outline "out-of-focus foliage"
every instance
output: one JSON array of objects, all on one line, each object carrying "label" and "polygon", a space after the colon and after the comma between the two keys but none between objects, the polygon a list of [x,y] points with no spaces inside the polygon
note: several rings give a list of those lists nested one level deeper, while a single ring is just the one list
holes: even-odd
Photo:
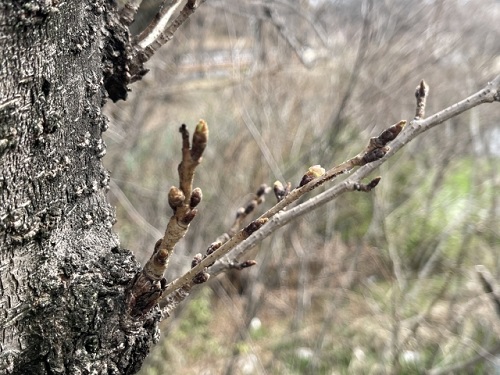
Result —
[{"label": "out-of-focus foliage", "polygon": [[[192,255],[203,251],[217,236],[228,229],[237,210],[262,183],[290,180],[295,187],[308,167],[316,163],[328,168],[356,154],[370,138],[392,123],[414,117],[414,88],[423,77],[431,87],[427,108],[428,115],[472,93],[500,72],[500,4],[492,0],[419,2],[403,0],[369,1],[207,1],[164,49],[149,63],[150,73],[134,87],[127,102],[107,107],[112,124],[107,134],[108,154],[105,161],[114,178],[110,197],[117,206],[117,229],[123,246],[132,249],[144,263],[171,215],[166,198],[168,188],[175,183],[181,145],[178,127],[185,122],[193,128],[199,118],[206,119],[211,129],[209,145],[194,182],[204,190],[199,214],[173,260],[169,280],[189,266]],[[497,276],[500,272],[499,247],[498,165],[500,137],[500,109],[487,104],[460,116],[416,139],[378,171],[383,180],[371,194],[351,193],[283,229],[262,244],[257,257],[260,266],[213,280],[210,289],[194,296],[192,301],[164,324],[164,337],[142,374],[264,374],[385,374],[411,374],[461,364],[453,373],[491,373],[499,367],[495,355],[499,350],[500,321],[474,275],[474,264],[486,264]],[[154,2],[145,2],[143,14],[155,7]]]}]

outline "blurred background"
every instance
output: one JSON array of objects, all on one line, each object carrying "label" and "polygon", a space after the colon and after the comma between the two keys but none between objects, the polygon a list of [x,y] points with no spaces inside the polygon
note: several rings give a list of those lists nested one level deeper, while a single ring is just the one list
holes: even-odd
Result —
[{"label": "blurred background", "polygon": [[[169,187],[176,184],[181,142],[178,127],[185,122],[192,130],[201,117],[210,124],[209,144],[194,183],[203,189],[203,201],[187,236],[178,246],[167,277],[169,281],[190,267],[191,258],[230,228],[238,208],[245,205],[261,184],[290,181],[295,187],[308,167],[319,163],[327,169],[359,153],[371,136],[402,119],[411,120],[415,113],[414,87],[424,78],[430,87],[427,116],[475,92],[500,73],[500,1],[490,0],[337,0],[207,0],[147,65],[151,72],[133,86],[128,101],[106,105],[111,127],[104,135],[109,150],[104,162],[113,175],[109,197],[117,212],[116,230],[123,246],[132,250],[143,264],[150,256],[156,240],[161,237],[171,212],[166,200]],[[497,104],[485,104],[445,123],[415,139],[376,172],[383,178],[374,192],[347,194],[283,228],[253,251],[258,266],[214,278],[163,324],[161,340],[142,369],[141,375],[189,374],[500,374],[500,319],[475,274],[475,265],[483,264],[499,279],[500,271],[499,197],[500,109]],[[133,28],[139,33],[158,10],[161,1],[145,0]],[[255,216],[276,202],[270,195]]]}]

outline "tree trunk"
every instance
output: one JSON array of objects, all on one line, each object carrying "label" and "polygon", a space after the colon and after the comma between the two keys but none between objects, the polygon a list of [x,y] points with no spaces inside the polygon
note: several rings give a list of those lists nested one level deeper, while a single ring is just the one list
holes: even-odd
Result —
[{"label": "tree trunk", "polygon": [[110,177],[100,161],[106,150],[100,134],[106,129],[106,118],[100,113],[106,94],[115,100],[126,97],[125,62],[129,43],[126,29],[117,21],[113,5],[103,0],[0,1],[0,258],[0,374],[132,374],[139,369],[151,346],[157,338],[159,313],[157,309],[135,321],[130,318],[126,306],[126,288],[139,270],[139,266],[131,253],[121,248],[111,229],[114,219],[114,212],[104,197]]}]

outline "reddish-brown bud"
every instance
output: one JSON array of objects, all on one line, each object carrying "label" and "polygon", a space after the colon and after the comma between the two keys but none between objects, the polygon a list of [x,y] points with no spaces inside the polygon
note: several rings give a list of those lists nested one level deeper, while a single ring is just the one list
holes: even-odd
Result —
[{"label": "reddish-brown bud", "polygon": [[192,191],[190,199],[190,207],[193,208],[195,207],[201,202],[202,198],[202,191],[200,188],[196,188]]},{"label": "reddish-brown bud", "polygon": [[197,209],[191,209],[187,214],[182,217],[180,221],[184,224],[186,225],[190,223],[193,220],[197,213],[198,212]]},{"label": "reddish-brown bud", "polygon": [[199,253],[194,256],[192,261],[191,264],[191,268],[193,268],[199,264],[202,261],[203,257],[200,253]]},{"label": "reddish-brown bud", "polygon": [[360,165],[365,165],[365,164],[373,162],[380,159],[385,156],[385,154],[389,151],[389,147],[385,147],[379,148],[375,148],[375,149],[365,154],[362,159]]},{"label": "reddish-brown bud", "polygon": [[241,263],[240,264],[241,269],[250,267],[255,265],[258,263],[254,260],[247,260]]},{"label": "reddish-brown bud", "polygon": [[377,138],[377,142],[380,146],[384,146],[396,138],[402,130],[406,124],[406,120],[403,120],[399,122],[398,123],[391,126],[382,132]]},{"label": "reddish-brown bud", "polygon": [[195,275],[193,279],[192,278],[193,283],[197,284],[201,284],[206,282],[209,280],[210,276],[207,272],[201,272],[196,275]]},{"label": "reddish-brown bud", "polygon": [[253,221],[244,228],[244,231],[247,236],[249,236],[256,231],[262,227],[268,220],[267,218],[261,218],[263,219],[258,219],[254,221]]}]

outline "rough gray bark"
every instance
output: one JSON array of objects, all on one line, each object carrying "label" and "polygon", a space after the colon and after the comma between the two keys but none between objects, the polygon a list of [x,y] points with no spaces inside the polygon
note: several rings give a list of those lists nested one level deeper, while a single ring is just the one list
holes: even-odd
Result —
[{"label": "rough gray bark", "polygon": [[106,151],[100,134],[106,129],[106,120],[100,111],[107,94],[114,100],[126,97],[127,74],[125,66],[128,44],[128,33],[115,19],[114,6],[105,0],[65,1],[16,1],[0,0],[0,308],[0,374],[130,374],[136,372],[157,337],[158,309],[133,321],[126,312],[125,294],[127,285],[140,269],[130,251],[121,249],[111,229],[115,215],[105,198],[109,177],[100,160]]}]

